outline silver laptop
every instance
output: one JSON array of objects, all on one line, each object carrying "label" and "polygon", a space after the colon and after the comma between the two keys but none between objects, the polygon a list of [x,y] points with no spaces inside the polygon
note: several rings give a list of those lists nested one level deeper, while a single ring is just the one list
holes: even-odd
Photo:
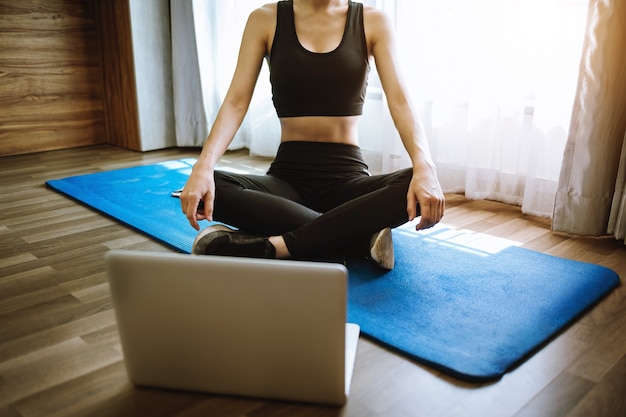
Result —
[{"label": "silver laptop", "polygon": [[130,251],[109,251],[106,256],[107,271],[128,377],[135,385],[284,400],[340,405],[346,402],[351,381],[360,329],[356,324],[346,324],[347,269],[339,264],[278,260],[272,260]]}]

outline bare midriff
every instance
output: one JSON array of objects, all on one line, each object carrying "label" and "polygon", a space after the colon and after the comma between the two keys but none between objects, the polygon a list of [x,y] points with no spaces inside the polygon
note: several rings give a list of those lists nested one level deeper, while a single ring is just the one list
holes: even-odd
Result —
[{"label": "bare midriff", "polygon": [[358,146],[358,121],[361,116],[307,116],[305,117],[288,117],[280,118],[281,128],[281,142],[296,141],[321,142],[341,143]]}]

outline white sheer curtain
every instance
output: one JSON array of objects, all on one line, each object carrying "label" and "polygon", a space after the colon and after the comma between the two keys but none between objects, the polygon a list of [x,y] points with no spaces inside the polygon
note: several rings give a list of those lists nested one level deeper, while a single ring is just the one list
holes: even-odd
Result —
[{"label": "white sheer curtain", "polygon": [[[414,103],[426,128],[433,156],[438,167],[440,179],[446,192],[464,192],[469,198],[497,200],[522,206],[524,212],[551,217],[573,103],[582,48],[588,0],[365,0],[364,2],[384,9],[395,23],[402,70]],[[172,0],[172,10],[175,56],[174,60],[178,139],[180,145],[200,145],[230,81],[245,21],[250,11],[268,0],[240,0],[216,1]],[[409,162],[389,116],[375,71],[373,70],[360,128],[360,140],[368,163],[373,172],[388,171],[407,166]],[[266,64],[258,82],[250,112],[233,146],[248,146],[253,154],[272,155],[278,145],[278,123],[272,107]],[[179,56],[182,49],[191,47],[199,57],[201,71],[196,80],[188,76],[181,80],[175,73],[188,73]],[[198,121],[188,116],[199,110],[195,103],[190,112],[177,104],[201,90],[204,109],[203,134],[192,126]],[[195,34],[195,39],[176,42],[176,34],[186,31]],[[191,9],[182,24],[177,17],[184,8]]]},{"label": "white sheer curtain", "polygon": [[[177,146],[201,146],[208,135],[210,125],[216,116],[231,80],[235,67],[242,35],[249,13],[268,0],[172,0],[170,4],[172,25],[173,69]],[[248,147],[253,154],[270,155],[274,153],[279,141],[279,125],[271,101],[268,67],[264,65],[248,114],[229,149]]]},{"label": "white sheer curtain", "polygon": [[469,198],[497,200],[522,206],[524,213],[551,216],[570,118],[583,42],[587,5],[585,0],[398,0],[385,4],[396,20],[399,50],[405,76],[426,128],[442,185],[446,191],[464,192]]}]

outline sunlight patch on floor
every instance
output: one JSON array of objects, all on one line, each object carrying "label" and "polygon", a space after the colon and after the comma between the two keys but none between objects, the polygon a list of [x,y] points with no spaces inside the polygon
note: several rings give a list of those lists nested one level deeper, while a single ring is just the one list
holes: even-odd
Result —
[{"label": "sunlight patch on floor", "polygon": [[516,241],[466,229],[457,229],[452,226],[441,223],[429,229],[419,231],[415,233],[416,220],[399,227],[396,231],[422,237],[425,242],[435,243],[455,249],[465,251],[484,256],[498,253],[507,248],[515,246],[521,246],[522,243]]}]

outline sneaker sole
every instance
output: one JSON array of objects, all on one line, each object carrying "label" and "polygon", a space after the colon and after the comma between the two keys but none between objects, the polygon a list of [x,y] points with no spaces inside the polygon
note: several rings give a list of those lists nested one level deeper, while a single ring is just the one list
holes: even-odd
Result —
[{"label": "sneaker sole", "polygon": [[385,228],[376,235],[371,244],[370,253],[371,258],[382,268],[388,270],[393,269],[395,263],[392,233],[390,228]]}]

